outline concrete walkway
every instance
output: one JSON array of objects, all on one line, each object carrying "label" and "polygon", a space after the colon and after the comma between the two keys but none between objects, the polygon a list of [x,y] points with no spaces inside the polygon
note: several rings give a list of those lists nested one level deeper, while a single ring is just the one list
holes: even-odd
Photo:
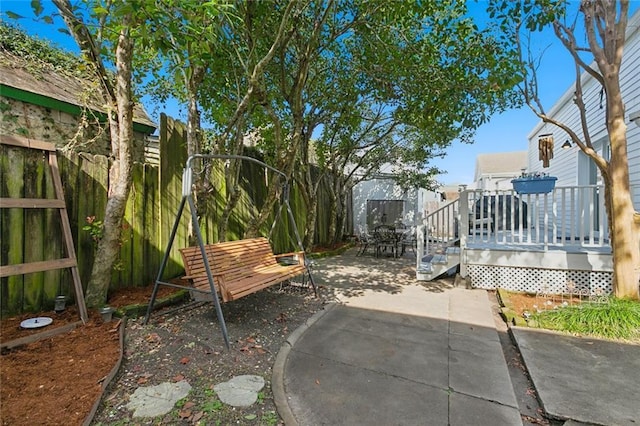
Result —
[{"label": "concrete walkway", "polygon": [[315,276],[319,283],[334,289],[338,303],[319,313],[305,326],[295,332],[281,351],[276,362],[272,384],[278,410],[287,425],[383,424],[458,425],[518,425],[522,423],[502,349],[496,330],[490,302],[485,291],[453,288],[443,283],[417,283],[411,275],[412,268],[411,259],[396,259],[354,258],[352,252],[342,256],[318,263]]},{"label": "concrete walkway", "polygon": [[580,338],[539,330],[516,327],[512,332],[547,415],[553,418],[570,419],[589,424],[606,425],[640,425],[640,346],[621,343],[598,339]]},{"label": "concrete walkway", "polygon": [[[272,384],[278,410],[287,425],[359,425],[363,424],[448,425],[519,425],[539,422],[530,418],[529,385],[522,383],[523,372],[514,373],[514,364],[508,368],[503,354],[515,349],[502,346],[495,326],[505,326],[494,320],[490,298],[485,291],[454,288],[450,281],[420,282],[415,281],[413,261],[409,256],[402,259],[355,257],[355,251],[317,262],[315,276],[318,284],[334,292],[336,302],[293,333],[278,355],[274,369]],[[519,350],[541,404],[553,425],[640,425],[640,346],[596,339],[580,338],[540,330],[516,327],[511,329],[512,338]],[[515,398],[513,384],[521,393]]]}]

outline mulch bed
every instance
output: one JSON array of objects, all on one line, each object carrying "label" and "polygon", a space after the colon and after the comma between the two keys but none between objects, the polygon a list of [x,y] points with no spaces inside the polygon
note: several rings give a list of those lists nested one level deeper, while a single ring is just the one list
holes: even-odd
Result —
[{"label": "mulch bed", "polygon": [[[1,334],[0,342],[4,345],[19,339],[34,340],[33,342],[2,350],[0,370],[0,381],[2,385],[0,394],[1,420],[2,425],[35,425],[82,424],[102,392],[102,383],[120,358],[119,328],[120,322],[116,317],[112,322],[104,323],[98,311],[89,311],[89,320],[86,325],[82,325],[76,307],[72,306],[59,313],[52,312],[29,313],[3,319],[0,323]],[[152,287],[117,290],[108,301],[111,306],[117,307],[135,303],[148,303]],[[51,317],[54,323],[42,328],[26,329],[19,326],[23,320],[37,317]],[[159,294],[161,298],[175,292],[172,288],[164,287]],[[60,334],[38,339],[41,334],[52,334],[63,330]]]}]

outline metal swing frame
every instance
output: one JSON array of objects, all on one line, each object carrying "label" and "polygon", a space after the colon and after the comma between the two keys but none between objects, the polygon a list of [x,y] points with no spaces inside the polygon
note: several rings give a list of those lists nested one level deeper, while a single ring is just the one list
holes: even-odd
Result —
[{"label": "metal swing frame", "polygon": [[[285,174],[279,170],[261,161],[251,157],[239,155],[205,154],[196,154],[188,157],[183,173],[182,186],[182,197],[166,249],[161,263],[145,318],[144,324],[148,323],[156,299],[159,286],[162,285],[195,291],[207,294],[212,294],[218,320],[220,324],[226,347],[230,348],[228,332],[217,293],[216,286],[207,256],[204,242],[200,228],[191,188],[192,187],[193,169],[192,164],[195,159],[204,159],[239,160],[253,162],[275,173],[284,179],[283,188],[280,198],[280,204],[269,232],[270,241],[276,225],[281,216],[282,209],[286,206],[288,216],[291,222],[299,249],[305,251],[302,242],[289,201],[290,191],[289,183]],[[162,279],[182,216],[186,204],[188,204],[196,240],[199,247],[210,286],[210,291],[201,290],[193,287],[175,284],[163,281]],[[305,255],[305,269],[316,296],[317,290],[311,271],[309,261]]]}]

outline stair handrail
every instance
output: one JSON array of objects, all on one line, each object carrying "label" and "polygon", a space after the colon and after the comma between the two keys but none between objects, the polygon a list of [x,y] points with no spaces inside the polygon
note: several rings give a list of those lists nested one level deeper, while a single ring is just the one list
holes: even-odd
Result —
[{"label": "stair handrail", "polygon": [[[423,220],[424,228],[424,252],[422,256],[431,254],[431,246],[434,246],[429,242],[431,241],[430,236],[431,231],[430,226],[430,219],[431,219],[438,215],[442,215],[447,217],[446,223],[447,228],[452,222],[454,226],[454,233],[456,232],[455,227],[457,222],[459,224],[459,213],[460,199],[456,199],[427,214]],[[442,243],[443,247],[449,246],[451,241],[455,241],[455,238]],[[446,226],[442,226],[440,231],[444,231],[445,227]],[[445,234],[444,232],[440,232],[441,236]],[[440,230],[436,229],[436,233]],[[443,225],[445,224],[443,220]]]},{"label": "stair handrail", "polygon": [[434,211],[429,213],[425,216],[425,221],[430,217],[435,215],[451,206],[455,204],[459,204],[460,198],[453,200],[445,204]]}]

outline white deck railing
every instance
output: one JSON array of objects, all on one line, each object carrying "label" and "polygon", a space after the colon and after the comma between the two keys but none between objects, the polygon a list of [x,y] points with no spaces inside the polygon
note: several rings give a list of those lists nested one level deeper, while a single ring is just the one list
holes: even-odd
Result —
[{"label": "white deck railing", "polygon": [[535,248],[545,250],[554,247],[563,248],[567,250],[578,250],[609,246],[609,234],[604,204],[604,190],[602,186],[585,186],[557,187],[551,192],[546,194],[518,194],[511,190],[492,191],[470,190],[461,192],[459,199],[427,215],[424,221],[425,237],[425,254],[433,254],[460,239],[460,247],[500,246],[522,250]]}]

